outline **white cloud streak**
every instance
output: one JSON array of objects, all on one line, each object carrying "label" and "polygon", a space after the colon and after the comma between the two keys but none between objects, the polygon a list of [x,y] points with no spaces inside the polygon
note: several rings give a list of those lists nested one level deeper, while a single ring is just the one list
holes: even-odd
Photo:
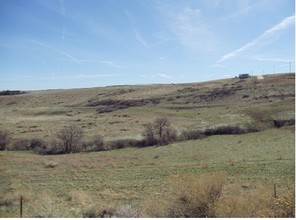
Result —
[{"label": "white cloud streak", "polygon": [[30,41],[37,45],[42,46],[49,49],[62,55],[74,62],[79,64],[82,62],[77,58],[75,57],[63,50],[61,50],[57,48],[51,46],[47,44],[34,39],[33,39]]},{"label": "white cloud streak", "polygon": [[210,29],[210,27],[201,10],[197,8],[185,7],[184,8],[175,10],[173,11],[167,12],[168,17],[167,21],[170,31],[176,36],[178,41],[185,47],[189,49],[201,52],[215,51],[216,46],[215,40],[213,32]]},{"label": "white cloud streak", "polygon": [[[237,19],[238,17],[245,16],[249,15],[252,11],[259,8],[263,8],[267,6],[263,5],[266,4],[266,1],[253,1],[256,2],[252,4],[251,5],[249,1],[243,0],[238,0],[240,1],[236,1],[236,3],[238,6],[238,8],[235,12],[228,15],[219,19],[220,20],[226,21],[228,20]],[[228,2],[229,4],[233,4],[233,2]],[[269,2],[268,4],[270,4]]]},{"label": "white cloud streak", "polygon": [[147,42],[139,31],[135,30],[134,29],[134,33],[137,40],[142,46],[147,47],[149,46]]},{"label": "white cloud streak", "polygon": [[287,63],[291,61],[291,60],[283,58],[275,57],[276,58],[272,57],[268,57],[258,56],[255,56],[251,57],[251,59],[259,61],[264,61],[279,62],[285,62]]},{"label": "white cloud streak", "polygon": [[263,32],[260,36],[253,40],[247,43],[241,47],[231,52],[224,55],[217,61],[218,63],[226,61],[234,58],[251,49],[255,47],[258,47],[269,44],[276,40],[279,34],[280,34],[285,30],[289,28],[294,27],[295,23],[295,15],[284,18],[282,21],[271,28]]},{"label": "white cloud streak", "polygon": [[102,60],[104,61],[100,61],[100,63],[105,65],[109,67],[121,69],[122,68],[126,68],[128,67],[121,64],[119,64],[111,60]]},{"label": "white cloud streak", "polygon": [[140,75],[141,78],[150,79],[157,79],[164,80],[162,79],[169,80],[173,80],[175,79],[167,74],[154,74],[152,75]]}]

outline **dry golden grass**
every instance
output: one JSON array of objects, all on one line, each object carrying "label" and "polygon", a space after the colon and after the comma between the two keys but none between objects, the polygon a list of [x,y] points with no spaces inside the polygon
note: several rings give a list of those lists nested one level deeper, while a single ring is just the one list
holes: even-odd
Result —
[{"label": "dry golden grass", "polygon": [[273,187],[272,183],[268,184],[263,184],[258,182],[247,185],[233,184],[223,194],[219,200],[215,205],[215,215],[222,218],[225,217],[240,217],[238,218],[249,217],[247,218],[254,217],[295,217],[295,198],[293,192],[286,191],[282,193],[278,196],[274,197]]},{"label": "dry golden grass", "polygon": [[141,213],[143,217],[168,217],[172,218],[179,217],[215,217],[215,210],[214,204],[219,198],[222,192],[222,188],[226,181],[226,174],[222,172],[216,173],[206,173],[198,175],[174,175],[167,178],[163,186],[164,190],[155,200],[155,194],[147,201]]},{"label": "dry golden grass", "polygon": [[257,182],[248,184],[248,186],[235,183],[235,184],[227,182],[225,173],[207,173],[199,175],[182,175],[169,177],[165,182],[163,192],[151,196],[144,204],[141,213],[142,217],[163,217],[167,218],[178,217],[217,217],[222,218],[226,217],[231,218],[272,217],[283,218],[290,217],[295,217],[295,198],[293,192],[287,192],[275,197],[271,188],[272,184],[268,185]]}]

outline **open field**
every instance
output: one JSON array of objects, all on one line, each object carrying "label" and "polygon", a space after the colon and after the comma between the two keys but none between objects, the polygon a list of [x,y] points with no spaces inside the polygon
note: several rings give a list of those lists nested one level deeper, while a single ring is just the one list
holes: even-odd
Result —
[{"label": "open field", "polygon": [[164,146],[141,148],[129,148],[100,152],[85,152],[73,154],[45,156],[35,154],[30,151],[0,151],[0,217],[19,217],[19,196],[24,195],[24,217],[80,217],[92,208],[105,206],[122,207],[132,206],[140,210],[147,202],[148,198],[160,196],[166,193],[165,181],[173,175],[179,175],[208,173],[221,171],[227,173],[227,182],[223,190],[224,195],[232,194],[232,186],[238,186],[238,191],[251,190],[260,182],[271,194],[276,183],[278,195],[295,193],[295,126],[274,128],[273,119],[294,119],[295,109],[295,74],[285,74],[281,75],[266,75],[263,79],[251,78],[243,80],[235,79],[222,80],[200,83],[169,85],[125,86],[83,89],[44,91],[15,96],[0,96],[0,128],[9,130],[14,138],[42,138],[50,140],[58,129],[73,123],[83,128],[86,134],[86,140],[98,134],[103,135],[106,140],[125,138],[141,138],[144,124],[152,121],[159,116],[167,116],[178,133],[187,129],[203,129],[216,125],[251,125],[261,128],[260,132],[238,135],[217,135],[198,140],[177,142]]}]

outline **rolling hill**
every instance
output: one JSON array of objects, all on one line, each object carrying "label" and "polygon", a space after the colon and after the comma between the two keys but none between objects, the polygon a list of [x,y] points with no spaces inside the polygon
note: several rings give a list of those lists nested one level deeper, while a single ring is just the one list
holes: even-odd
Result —
[{"label": "rolling hill", "polygon": [[277,75],[265,75],[263,80],[253,77],[242,80],[236,78],[199,83],[160,85],[128,86],[117,86],[97,88],[65,90],[56,90],[33,92],[26,94],[11,96],[0,96],[0,127],[7,129],[19,137],[50,137],[54,131],[69,124],[76,124],[84,129],[89,137],[99,133],[107,138],[139,138],[142,130],[142,125],[151,121],[158,116],[167,116],[178,131],[185,129],[195,128],[202,129],[210,126],[222,124],[236,124],[243,125],[255,123],[262,127],[272,126],[273,119],[294,117],[295,84],[295,74],[279,74]]}]

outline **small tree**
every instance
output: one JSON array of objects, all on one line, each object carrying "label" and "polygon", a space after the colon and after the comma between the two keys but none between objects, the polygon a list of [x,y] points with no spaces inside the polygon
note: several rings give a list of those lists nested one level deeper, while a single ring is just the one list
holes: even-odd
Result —
[{"label": "small tree", "polygon": [[156,144],[157,142],[155,135],[155,131],[154,126],[152,123],[148,123],[143,125],[144,126],[144,130],[142,134],[142,135],[147,143],[148,146]]},{"label": "small tree", "polygon": [[156,133],[157,134],[159,139],[163,139],[162,138],[164,134],[164,132],[166,132],[170,126],[170,120],[169,122],[168,118],[164,117],[159,117],[161,118],[156,118],[154,122],[154,125]]},{"label": "small tree", "polygon": [[0,150],[2,151],[7,149],[7,147],[11,141],[11,138],[9,132],[5,130],[0,130]]},{"label": "small tree", "polygon": [[81,140],[83,136],[84,133],[82,129],[79,127],[75,125],[70,125],[62,129],[57,132],[57,138],[61,140],[63,144],[63,152],[65,153],[69,153],[76,152],[80,146]]},{"label": "small tree", "polygon": [[162,145],[167,144],[175,140],[176,140],[176,132],[171,126],[171,124],[168,118],[164,117],[159,117],[161,118],[156,118],[153,123],[149,123],[144,125],[144,130],[142,134],[147,143],[148,147],[149,146],[159,143],[158,144]]}]

